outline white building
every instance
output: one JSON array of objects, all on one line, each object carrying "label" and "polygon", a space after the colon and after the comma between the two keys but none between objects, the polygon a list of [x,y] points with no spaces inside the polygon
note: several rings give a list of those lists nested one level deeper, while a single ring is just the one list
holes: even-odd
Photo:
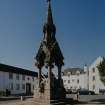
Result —
[{"label": "white building", "polygon": [[6,90],[10,91],[11,94],[30,94],[34,92],[34,89],[37,85],[38,80],[37,77],[37,73],[35,72],[23,69],[11,66],[2,64],[0,64],[0,92],[6,92]]},{"label": "white building", "polygon": [[103,59],[102,57],[98,57],[90,66],[84,66],[84,70],[82,70],[78,68],[74,68],[65,70],[63,74],[64,74],[62,77],[65,89],[69,89],[73,90],[71,89],[76,89],[76,90],[81,88],[82,89],[87,89],[91,91],[93,91],[98,94],[102,91],[105,91],[105,85],[101,82],[99,72],[97,67],[100,63],[100,61],[101,63]]},{"label": "white building", "polygon": [[65,70],[62,77],[65,89],[68,90],[69,89],[74,90],[87,88],[87,79],[86,81],[87,76],[85,72],[86,71],[81,70],[83,69],[77,68],[70,68],[66,70]]},{"label": "white building", "polygon": [[101,57],[99,57],[88,67],[87,68],[89,74],[88,78],[89,82],[88,80],[89,90],[95,91],[95,93],[100,93],[101,91],[105,91],[105,85],[101,82],[99,72],[97,67],[100,63],[101,61],[102,63],[103,58]]}]

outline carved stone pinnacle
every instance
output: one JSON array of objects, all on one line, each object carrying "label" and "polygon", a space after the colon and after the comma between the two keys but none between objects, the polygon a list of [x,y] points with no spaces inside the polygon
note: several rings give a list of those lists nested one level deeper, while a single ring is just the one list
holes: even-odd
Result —
[{"label": "carved stone pinnacle", "polygon": [[47,2],[50,2],[52,0],[47,0]]}]

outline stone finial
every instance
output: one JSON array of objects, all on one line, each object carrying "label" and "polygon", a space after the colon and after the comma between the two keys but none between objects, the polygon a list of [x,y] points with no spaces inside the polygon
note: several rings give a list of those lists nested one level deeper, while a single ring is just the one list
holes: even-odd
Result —
[{"label": "stone finial", "polygon": [[47,2],[50,2],[52,0],[47,0]]}]

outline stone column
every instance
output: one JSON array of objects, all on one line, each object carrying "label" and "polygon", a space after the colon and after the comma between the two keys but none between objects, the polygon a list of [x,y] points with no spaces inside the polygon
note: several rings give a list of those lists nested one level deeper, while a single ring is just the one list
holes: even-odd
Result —
[{"label": "stone column", "polygon": [[40,87],[41,77],[41,69],[39,69],[38,78],[39,82],[38,80],[39,83],[38,84],[39,86],[37,87]]},{"label": "stone column", "polygon": [[52,69],[51,71],[51,66],[49,66],[48,73],[48,87],[49,91],[48,95],[48,99],[51,99],[51,77],[52,73],[51,75]]},{"label": "stone column", "polygon": [[51,66],[49,66],[48,75],[49,86],[51,83],[51,75],[52,69],[51,71]]},{"label": "stone column", "polygon": [[61,77],[61,66],[58,66],[58,79],[60,83]]}]

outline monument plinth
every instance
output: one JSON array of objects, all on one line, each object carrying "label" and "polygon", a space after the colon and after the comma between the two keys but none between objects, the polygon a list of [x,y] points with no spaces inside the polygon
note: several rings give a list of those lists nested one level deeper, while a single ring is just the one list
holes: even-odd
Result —
[{"label": "monument plinth", "polygon": [[[35,58],[36,59],[36,63],[35,64],[39,70],[38,76],[38,80],[39,80],[38,86],[35,90],[34,94],[34,98],[38,101],[43,102],[41,103],[49,103],[49,105],[50,105],[51,102],[54,101],[60,100],[65,98],[65,90],[63,86],[63,82],[61,78],[61,71],[62,67],[64,64],[63,59],[64,61],[64,58],[59,46],[59,45],[55,37],[56,32],[56,28],[54,23],[53,22],[52,12],[51,7],[51,0],[47,0],[48,8],[47,14],[47,18],[45,23],[43,27],[43,35],[44,33],[43,40],[42,39],[41,44],[37,54]],[[46,77],[45,78],[43,74],[42,76],[42,68],[45,66],[48,70],[48,76]],[[54,68],[54,66],[57,66],[58,70],[58,78],[55,77],[53,73],[52,68]],[[46,105],[48,104],[44,104]]]}]

